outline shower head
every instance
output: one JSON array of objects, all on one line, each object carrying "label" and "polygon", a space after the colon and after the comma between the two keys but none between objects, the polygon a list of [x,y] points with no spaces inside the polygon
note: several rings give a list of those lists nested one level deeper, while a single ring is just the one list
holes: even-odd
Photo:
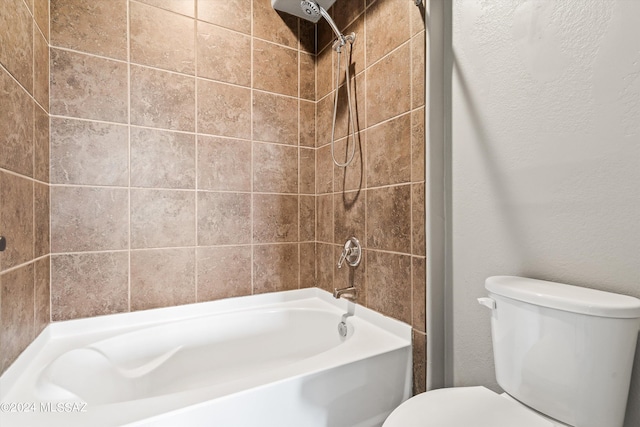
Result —
[{"label": "shower head", "polygon": [[321,16],[325,19],[337,37],[339,41],[339,46],[344,46],[346,42],[345,36],[341,33],[339,29],[331,17],[325,9],[314,0],[301,0],[300,6],[305,15],[306,15],[312,20],[317,20]]},{"label": "shower head", "polygon": [[314,20],[318,19],[321,15],[321,7],[315,1],[309,0],[303,0],[300,4],[302,11],[310,18]]},{"label": "shower head", "polygon": [[336,1],[334,0],[303,0],[296,4],[300,0],[271,0],[272,7],[277,10],[285,12],[312,22],[316,23],[322,18],[324,18],[338,38],[338,44],[336,50],[345,45],[348,38],[340,32],[336,24],[326,10]]},{"label": "shower head", "polygon": [[271,4],[274,9],[283,12],[293,15],[311,22],[316,23],[321,19],[322,15],[321,9],[327,10],[334,4],[336,0],[309,0],[305,1],[297,0],[271,0]]}]

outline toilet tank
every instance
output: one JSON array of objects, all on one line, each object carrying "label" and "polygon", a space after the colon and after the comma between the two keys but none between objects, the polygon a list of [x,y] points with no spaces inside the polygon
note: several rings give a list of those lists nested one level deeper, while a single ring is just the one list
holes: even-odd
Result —
[{"label": "toilet tank", "polygon": [[481,299],[481,303],[492,307],[492,334],[497,381],[507,393],[528,406],[544,414],[575,427],[619,427],[623,425],[633,363],[640,325],[640,300],[632,297],[558,283],[511,276],[494,276],[485,280],[490,299]]}]

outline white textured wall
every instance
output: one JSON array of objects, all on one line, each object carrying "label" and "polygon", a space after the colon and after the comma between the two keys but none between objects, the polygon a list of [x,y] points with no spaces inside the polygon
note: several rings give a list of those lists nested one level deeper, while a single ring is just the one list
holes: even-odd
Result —
[{"label": "white textured wall", "polygon": [[[451,138],[451,233],[452,339],[449,356],[453,385],[483,384],[495,387],[490,339],[489,313],[474,301],[484,294],[484,278],[498,274],[521,275],[622,293],[640,297],[640,0],[453,0],[453,56]],[[640,356],[637,357],[626,426],[640,426]]]}]

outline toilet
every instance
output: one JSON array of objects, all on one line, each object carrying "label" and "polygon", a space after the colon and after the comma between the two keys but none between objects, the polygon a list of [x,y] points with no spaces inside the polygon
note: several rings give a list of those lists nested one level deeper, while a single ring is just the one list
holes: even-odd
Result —
[{"label": "toilet", "polygon": [[404,402],[389,415],[382,427],[623,427],[633,363],[640,324],[640,300],[632,297],[563,284],[513,276],[494,276],[487,279],[485,285],[489,297],[478,299],[479,303],[490,309],[496,378],[505,393],[498,394],[484,387],[463,387],[439,389],[420,394]]}]

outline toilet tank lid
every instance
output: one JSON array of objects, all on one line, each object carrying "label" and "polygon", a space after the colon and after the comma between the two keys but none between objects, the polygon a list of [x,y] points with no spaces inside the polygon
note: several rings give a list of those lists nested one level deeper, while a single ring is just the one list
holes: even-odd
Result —
[{"label": "toilet tank lid", "polygon": [[640,318],[640,299],[629,296],[559,283],[515,276],[493,276],[486,279],[485,288],[494,294],[536,305],[571,312],[601,317],[620,318]]}]

